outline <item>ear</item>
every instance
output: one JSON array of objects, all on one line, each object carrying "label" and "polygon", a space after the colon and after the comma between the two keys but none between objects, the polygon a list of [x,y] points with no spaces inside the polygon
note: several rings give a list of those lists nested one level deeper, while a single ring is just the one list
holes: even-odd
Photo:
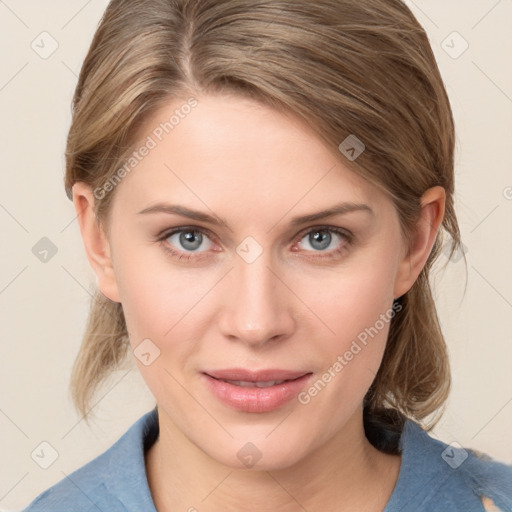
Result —
[{"label": "ear", "polygon": [[397,298],[405,294],[411,288],[418,277],[426,262],[430,254],[443,219],[444,219],[446,195],[444,188],[436,186],[427,190],[423,195],[420,202],[421,206],[420,217],[413,233],[408,250],[400,263],[395,281],[394,296]]},{"label": "ear", "polygon": [[111,255],[111,249],[107,237],[101,224],[97,219],[94,211],[95,199],[91,187],[82,182],[77,182],[72,186],[73,201],[76,211],[82,237],[89,262],[97,277],[97,281],[99,289],[106,297],[115,302],[120,302],[119,293],[113,267]]}]

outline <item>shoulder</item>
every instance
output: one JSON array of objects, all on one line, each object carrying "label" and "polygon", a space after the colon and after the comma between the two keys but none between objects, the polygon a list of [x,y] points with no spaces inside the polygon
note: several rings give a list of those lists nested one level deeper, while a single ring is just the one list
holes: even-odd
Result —
[{"label": "shoulder", "polygon": [[[39,495],[23,512],[61,511],[68,510],[79,512],[84,512],[100,508],[107,504],[111,507],[113,501],[108,499],[108,492],[105,485],[105,477],[108,473],[111,464],[112,454],[115,449],[115,444],[101,455],[72,473],[66,476],[56,484]],[[116,507],[110,510],[117,510]]]},{"label": "shoulder", "polygon": [[488,455],[473,449],[467,449],[470,459],[470,463],[464,469],[464,474],[470,488],[481,498],[484,509],[490,512],[512,512],[512,465],[508,465],[495,460]]},{"label": "shoulder", "polygon": [[498,461],[485,454],[469,448],[465,448],[455,443],[447,444],[435,438],[418,424],[409,420],[405,423],[400,442],[402,448],[403,460],[408,474],[406,478],[409,487],[416,490],[426,507],[438,506],[450,504],[449,510],[512,512],[512,466]]},{"label": "shoulder", "polygon": [[144,462],[144,450],[147,443],[152,441],[157,433],[157,420],[156,411],[151,411],[138,420],[118,441],[102,454],[64,478],[52,487],[41,494],[21,512],[41,512],[45,511],[60,512],[86,512],[104,510],[111,512],[126,512],[126,498],[132,491],[131,486],[137,488],[140,493],[149,495]]},{"label": "shoulder", "polygon": [[[112,503],[106,502],[107,496],[106,490],[101,483],[92,486],[85,483],[84,472],[87,472],[87,465],[71,475],[65,478],[52,487],[42,493],[27,507],[21,512],[45,512],[49,511],[62,512],[72,510],[78,512],[87,512],[100,509],[107,504],[111,507]],[[119,510],[110,508],[113,512]]]}]

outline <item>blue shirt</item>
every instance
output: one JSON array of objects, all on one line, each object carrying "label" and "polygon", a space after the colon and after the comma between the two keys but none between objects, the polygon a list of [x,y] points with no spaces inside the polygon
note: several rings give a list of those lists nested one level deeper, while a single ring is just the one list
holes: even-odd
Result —
[{"label": "blue shirt", "polygon": [[[499,510],[512,512],[512,467],[498,462],[485,455],[478,454],[472,450],[453,447],[433,438],[416,423],[407,419],[399,440],[402,459],[398,480],[384,512],[483,512],[494,508],[485,509],[482,503],[482,495],[490,498]],[[110,448],[92,461],[80,468],[40,495],[23,512],[156,512],[147,480],[145,465],[145,452],[155,441],[158,436],[158,415],[156,408],[142,417]]]}]

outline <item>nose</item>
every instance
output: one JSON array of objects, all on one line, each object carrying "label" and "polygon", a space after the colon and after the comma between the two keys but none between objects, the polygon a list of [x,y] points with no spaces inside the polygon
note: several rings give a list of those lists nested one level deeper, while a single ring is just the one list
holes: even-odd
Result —
[{"label": "nose", "polygon": [[226,295],[221,312],[219,326],[223,335],[235,341],[240,341],[251,347],[257,347],[266,345],[270,342],[285,339],[291,335],[295,328],[295,316],[292,309],[297,306],[293,299],[293,294],[288,287],[285,279],[277,272],[271,268],[269,260],[261,255],[255,262],[248,263],[241,259],[237,262],[225,281],[223,291]]}]

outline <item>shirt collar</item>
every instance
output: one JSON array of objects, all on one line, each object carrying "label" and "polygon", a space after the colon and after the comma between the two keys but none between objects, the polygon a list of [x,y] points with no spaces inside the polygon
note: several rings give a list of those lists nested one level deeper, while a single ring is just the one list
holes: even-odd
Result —
[{"label": "shirt collar", "polygon": [[[416,422],[407,418],[400,436],[399,449],[402,457],[398,480],[383,512],[390,512],[398,510],[409,510],[407,507],[430,499],[452,475],[452,470],[442,455],[447,448],[446,444],[433,438]],[[110,460],[106,467],[108,474],[103,475],[103,480],[109,492],[121,502],[127,511],[148,512],[157,512],[152,497],[148,483],[145,462],[145,452],[155,441],[159,435],[158,412],[157,407],[143,416],[112,446]],[[483,463],[470,452],[467,462],[463,464],[464,470],[476,474]],[[452,448],[452,450],[464,450],[461,448]]]},{"label": "shirt collar", "polygon": [[[147,478],[145,462],[145,452],[155,441],[159,435],[158,412],[156,407],[143,416],[112,446],[110,460],[108,466],[108,474],[104,475],[104,482],[109,492],[113,495],[129,510],[136,510],[140,512],[157,512],[152,497]],[[411,473],[417,472],[417,457],[428,457],[430,449],[428,441],[429,438],[419,425],[409,420],[406,420],[399,444],[402,455],[402,462],[398,480],[388,504],[383,512],[390,512],[396,509],[396,505],[402,502],[402,495],[411,493],[411,481],[423,486],[429,479],[436,477],[435,465],[429,463],[424,459],[425,464],[421,464],[424,477],[418,480],[411,477]],[[411,454],[407,447],[412,444],[416,446],[415,454]]]},{"label": "shirt collar", "polygon": [[432,443],[435,442],[419,424],[407,418],[400,437],[399,445],[402,458],[398,479],[389,500],[383,512],[390,512],[403,509],[408,510],[403,498],[410,497],[413,501],[409,504],[410,508],[419,498],[428,489],[436,488],[436,481],[444,479],[443,473],[439,471],[439,461],[441,457],[442,448],[438,451],[432,449]]},{"label": "shirt collar", "polygon": [[128,511],[147,512],[157,512],[152,497],[148,483],[145,462],[145,452],[155,441],[159,434],[158,416],[157,407],[143,416],[112,446],[112,454],[108,468],[109,475],[105,475],[105,484],[109,492],[115,496],[124,506]]}]

